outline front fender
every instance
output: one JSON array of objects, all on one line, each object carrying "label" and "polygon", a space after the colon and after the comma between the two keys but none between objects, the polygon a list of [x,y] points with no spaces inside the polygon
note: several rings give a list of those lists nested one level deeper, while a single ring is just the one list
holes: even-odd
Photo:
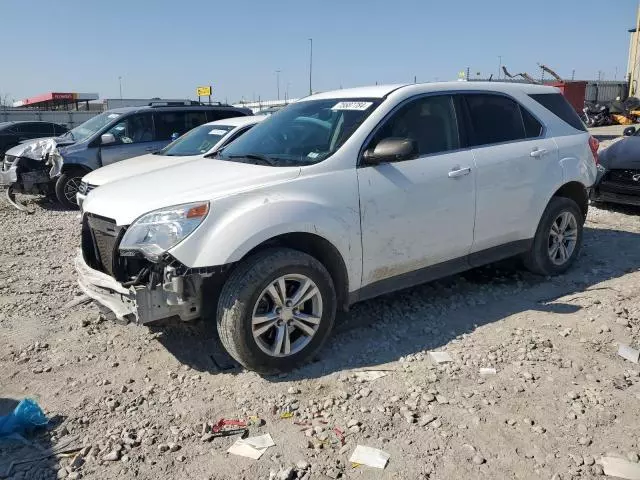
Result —
[{"label": "front fender", "polygon": [[308,233],[320,236],[336,247],[346,265],[350,288],[359,284],[361,277],[361,250],[359,213],[357,207],[349,206],[349,202],[334,201],[332,205],[322,203],[316,198],[301,198],[301,194],[287,199],[277,194],[269,195],[265,193],[249,193],[237,196],[232,200],[214,201],[208,218],[194,233],[183,242],[170,250],[171,254],[185,265],[193,268],[222,265],[237,262],[253,249],[272,238],[289,233]]}]

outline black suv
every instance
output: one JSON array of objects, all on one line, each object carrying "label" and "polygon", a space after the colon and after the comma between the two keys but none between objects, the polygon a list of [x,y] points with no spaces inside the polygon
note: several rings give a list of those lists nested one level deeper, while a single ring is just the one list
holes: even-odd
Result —
[{"label": "black suv", "polygon": [[5,151],[17,145],[22,141],[45,137],[55,137],[65,133],[69,130],[65,126],[55,123],[43,121],[13,121],[9,122],[0,122],[0,159],[3,158]]}]

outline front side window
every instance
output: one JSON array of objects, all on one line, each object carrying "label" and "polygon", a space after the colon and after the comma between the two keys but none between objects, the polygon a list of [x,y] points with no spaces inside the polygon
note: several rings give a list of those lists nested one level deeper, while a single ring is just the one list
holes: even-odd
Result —
[{"label": "front side window", "polygon": [[158,155],[173,156],[185,156],[198,155],[206,153],[212,148],[226,135],[236,127],[221,125],[209,125],[205,124],[191,130],[173,142],[168,145],[158,153]]},{"label": "front side window", "polygon": [[512,99],[500,95],[486,94],[467,94],[466,98],[474,134],[472,141],[473,146],[492,144],[523,139],[528,137],[526,132],[520,105]]},{"label": "front side window", "polygon": [[301,101],[290,105],[265,120],[231,143],[220,153],[218,158],[233,161],[258,162],[274,166],[308,165],[320,162],[332,155],[355,131],[362,123],[380,104],[381,99],[357,98],[352,99],[338,98],[317,100]]},{"label": "front side window", "polygon": [[449,94],[441,96],[428,96],[413,100],[400,107],[382,126],[375,134],[368,148],[374,148],[382,140],[388,138],[407,138],[415,141],[418,149],[417,155],[421,156],[458,149],[460,147],[460,143],[453,99]]},{"label": "front side window", "polygon": [[118,144],[127,144],[153,141],[153,124],[151,114],[135,114],[127,117],[109,129],[107,133],[113,134]]},{"label": "front side window", "polygon": [[77,142],[83,141],[99,131],[104,127],[116,120],[121,116],[119,113],[111,112],[105,112],[90,119],[66,133],[73,140]]}]

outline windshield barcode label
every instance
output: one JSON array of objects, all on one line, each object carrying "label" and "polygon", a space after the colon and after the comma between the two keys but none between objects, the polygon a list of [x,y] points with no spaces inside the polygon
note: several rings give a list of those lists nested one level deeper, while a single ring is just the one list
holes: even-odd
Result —
[{"label": "windshield barcode label", "polygon": [[344,101],[338,103],[332,107],[332,110],[354,110],[363,111],[369,108],[372,104],[372,102],[364,102],[348,101]]}]

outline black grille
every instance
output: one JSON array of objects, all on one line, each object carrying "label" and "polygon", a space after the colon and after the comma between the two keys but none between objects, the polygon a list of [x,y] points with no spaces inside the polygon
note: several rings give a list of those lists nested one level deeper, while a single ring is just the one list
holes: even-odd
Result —
[{"label": "black grille", "polygon": [[602,180],[598,188],[603,191],[615,193],[635,195],[640,195],[640,170],[629,170],[616,169],[608,172]]},{"label": "black grille", "polygon": [[118,258],[118,246],[125,228],[117,226],[114,220],[89,214],[85,218],[83,224],[83,253],[86,261],[95,268],[115,277],[116,273]]}]

